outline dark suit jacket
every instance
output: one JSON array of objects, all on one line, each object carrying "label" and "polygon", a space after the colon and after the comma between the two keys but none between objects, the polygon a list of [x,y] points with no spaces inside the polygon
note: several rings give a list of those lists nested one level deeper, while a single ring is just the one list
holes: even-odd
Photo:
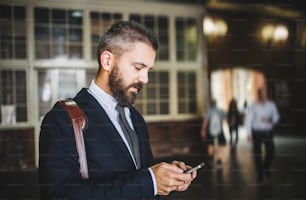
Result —
[{"label": "dark suit jacket", "polygon": [[91,96],[84,87],[77,95],[74,99],[85,113],[87,120],[87,125],[84,132],[84,139],[85,143],[89,173],[89,180],[82,180],[79,171],[78,156],[75,143],[74,134],[70,118],[61,105],[57,104],[47,113],[42,123],[41,128],[39,146],[39,172],[41,199],[53,199],[57,198],[66,199],[101,199],[105,200],[122,199],[153,199],[153,184],[148,167],[153,164],[153,158],[150,146],[148,132],[144,119],[134,108],[130,109],[133,123],[135,130],[138,135],[140,143],[141,159],[142,167],[137,171],[131,157],[123,141],[107,115],[95,98]]}]

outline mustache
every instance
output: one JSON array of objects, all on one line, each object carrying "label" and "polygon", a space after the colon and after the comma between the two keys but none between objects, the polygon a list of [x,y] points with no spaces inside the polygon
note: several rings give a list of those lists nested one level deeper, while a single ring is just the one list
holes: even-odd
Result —
[{"label": "mustache", "polygon": [[142,90],[143,86],[143,84],[139,82],[137,83],[131,84],[129,87],[129,88],[134,87],[138,89],[138,91]]}]

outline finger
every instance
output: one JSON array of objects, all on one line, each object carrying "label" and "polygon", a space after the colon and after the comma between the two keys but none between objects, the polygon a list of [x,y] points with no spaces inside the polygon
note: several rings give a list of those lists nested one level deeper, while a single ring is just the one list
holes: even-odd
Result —
[{"label": "finger", "polygon": [[158,188],[158,194],[161,195],[168,195],[170,192],[175,191],[176,191],[182,187],[183,189],[184,187],[183,185],[187,184],[185,182],[173,181],[173,180],[168,183],[169,184],[164,185],[160,185]]},{"label": "finger", "polygon": [[152,167],[153,168],[158,168],[162,169],[166,171],[172,171],[178,173],[183,173],[183,170],[178,167],[178,166],[174,164],[165,163],[161,163],[159,164],[158,164]]},{"label": "finger", "polygon": [[188,189],[191,183],[192,182],[187,182],[189,183],[186,183],[177,187],[177,191],[184,191]]},{"label": "finger", "polygon": [[172,178],[173,176],[174,180],[183,184],[187,182],[189,182],[193,180],[193,176],[191,174],[182,173],[180,174],[175,174],[177,175],[173,174]]},{"label": "finger", "polygon": [[195,171],[191,173],[191,176],[192,180],[196,178],[197,176],[197,171]]},{"label": "finger", "polygon": [[173,164],[169,164],[163,165],[164,169],[170,170],[175,172],[178,173],[183,173],[184,171],[184,169],[180,168],[178,164],[171,163]]},{"label": "finger", "polygon": [[171,163],[177,165],[177,166],[185,171],[186,169],[187,171],[187,166],[184,162],[180,161],[174,161]]}]

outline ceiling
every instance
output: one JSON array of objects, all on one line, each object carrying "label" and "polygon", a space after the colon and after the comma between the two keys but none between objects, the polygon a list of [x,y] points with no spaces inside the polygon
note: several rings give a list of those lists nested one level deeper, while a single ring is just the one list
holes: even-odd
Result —
[{"label": "ceiling", "polygon": [[235,11],[250,12],[254,12],[261,13],[262,12],[288,18],[297,18],[306,16],[306,0],[155,0],[158,1],[176,3],[192,4],[196,4],[203,5],[207,10],[224,11]]}]

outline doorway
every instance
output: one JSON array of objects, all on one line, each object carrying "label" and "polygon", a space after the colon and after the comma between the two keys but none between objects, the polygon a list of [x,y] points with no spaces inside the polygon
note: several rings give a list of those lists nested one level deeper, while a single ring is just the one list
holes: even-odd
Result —
[{"label": "doorway", "polygon": [[232,98],[236,98],[238,108],[241,112],[249,106],[256,98],[256,93],[258,88],[264,86],[265,82],[265,78],[263,73],[255,70],[242,68],[236,67],[238,68],[234,68],[226,69],[216,70],[211,73],[211,98],[215,99],[218,107],[223,109],[224,111],[228,111],[228,105]]}]

